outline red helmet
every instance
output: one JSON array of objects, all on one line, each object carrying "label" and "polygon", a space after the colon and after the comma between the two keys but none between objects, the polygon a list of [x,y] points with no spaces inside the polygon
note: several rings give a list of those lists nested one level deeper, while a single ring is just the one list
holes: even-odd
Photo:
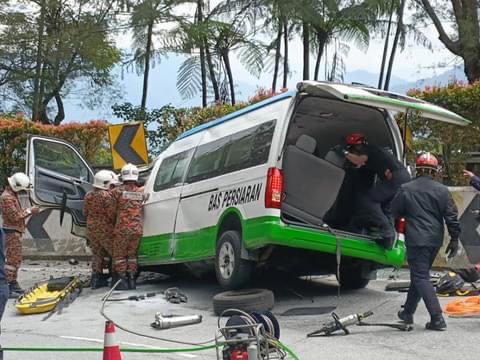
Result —
[{"label": "red helmet", "polygon": [[365,144],[366,142],[366,138],[364,134],[360,133],[352,133],[346,137],[346,144],[348,145],[352,145]]},{"label": "red helmet", "polygon": [[417,158],[416,163],[416,168],[427,168],[437,170],[438,166],[438,161],[436,157],[430,153],[423,153]]}]

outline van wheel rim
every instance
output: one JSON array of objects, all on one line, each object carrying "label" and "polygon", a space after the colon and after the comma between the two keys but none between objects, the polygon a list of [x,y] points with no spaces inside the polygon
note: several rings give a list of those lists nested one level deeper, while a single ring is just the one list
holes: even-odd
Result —
[{"label": "van wheel rim", "polygon": [[231,277],[234,269],[235,261],[234,256],[234,251],[232,245],[227,242],[221,245],[219,256],[219,264],[220,272],[223,278],[227,279]]}]

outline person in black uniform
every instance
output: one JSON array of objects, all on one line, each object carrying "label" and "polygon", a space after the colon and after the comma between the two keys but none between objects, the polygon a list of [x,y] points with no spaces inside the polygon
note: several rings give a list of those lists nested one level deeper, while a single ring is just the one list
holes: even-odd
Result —
[{"label": "person in black uniform", "polygon": [[410,176],[405,166],[386,150],[374,145],[368,143],[366,137],[360,133],[352,133],[347,137],[346,142],[347,146],[344,152],[345,158],[358,167],[362,167],[376,174],[378,178],[376,184],[367,191],[358,193],[357,196],[357,214],[354,223],[364,222],[380,228],[380,239],[377,241],[387,249],[392,249],[395,239],[394,220],[390,211],[390,203],[400,186],[410,180]]},{"label": "person in black uniform", "polygon": [[426,324],[426,328],[432,330],[442,330],[446,328],[446,324],[442,315],[442,310],[430,279],[430,270],[434,260],[443,242],[445,221],[451,239],[447,247],[446,252],[449,258],[455,256],[458,250],[458,241],[461,230],[458,218],[457,208],[447,187],[440,183],[433,180],[438,168],[438,161],[431,153],[426,153],[419,156],[416,161],[417,177],[412,181],[402,186],[392,202],[392,211],[394,215],[405,217],[406,223],[406,230],[405,239],[408,263],[410,267],[410,273],[411,283],[403,310],[398,311],[398,318],[407,323],[413,323],[413,316],[420,300],[422,298],[432,319]]},{"label": "person in black uniform", "polygon": [[471,186],[475,188],[476,190],[480,190],[480,177],[476,175],[472,172],[467,170],[463,170],[463,174],[466,180],[468,180]]}]

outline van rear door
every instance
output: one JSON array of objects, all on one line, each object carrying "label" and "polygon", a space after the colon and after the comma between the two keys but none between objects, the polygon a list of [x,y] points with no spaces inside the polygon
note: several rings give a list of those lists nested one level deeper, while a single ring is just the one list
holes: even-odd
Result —
[{"label": "van rear door", "polygon": [[38,136],[29,136],[27,147],[27,171],[33,186],[30,194],[32,202],[45,207],[61,209],[70,213],[72,217],[72,234],[85,237],[86,220],[83,214],[84,195],[91,190],[94,174],[89,164],[80,154],[75,146],[66,141],[53,138]]},{"label": "van rear door", "polygon": [[404,112],[408,110],[413,110],[421,112],[422,117],[463,126],[468,125],[470,121],[459,115],[453,112],[419,99],[403,95],[371,88],[354,86],[350,85],[311,81],[304,81],[297,84],[298,91],[318,96],[328,96],[337,98],[344,101],[396,111]]}]

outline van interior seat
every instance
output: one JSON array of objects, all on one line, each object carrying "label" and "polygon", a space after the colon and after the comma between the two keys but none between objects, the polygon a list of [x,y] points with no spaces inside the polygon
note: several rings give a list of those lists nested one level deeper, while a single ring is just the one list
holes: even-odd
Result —
[{"label": "van interior seat", "polygon": [[284,174],[284,198],[282,202],[282,212],[287,215],[307,223],[318,225],[322,225],[324,216],[334,203],[337,197],[345,175],[345,171],[337,166],[314,155],[316,147],[316,140],[310,136],[302,134],[297,140],[295,145],[289,145],[285,151],[283,164]]}]

